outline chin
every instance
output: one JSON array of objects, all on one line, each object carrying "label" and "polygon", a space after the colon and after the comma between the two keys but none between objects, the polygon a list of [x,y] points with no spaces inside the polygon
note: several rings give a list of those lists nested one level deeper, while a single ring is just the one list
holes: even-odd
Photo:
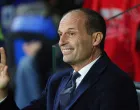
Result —
[{"label": "chin", "polygon": [[70,61],[68,60],[63,59],[64,62],[66,63],[70,63]]},{"label": "chin", "polygon": [[66,63],[71,64],[72,60],[67,58],[63,58],[63,61]]}]

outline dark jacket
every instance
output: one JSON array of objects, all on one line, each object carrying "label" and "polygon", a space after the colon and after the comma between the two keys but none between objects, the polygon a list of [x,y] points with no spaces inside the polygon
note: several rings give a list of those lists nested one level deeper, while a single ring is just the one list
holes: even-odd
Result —
[{"label": "dark jacket", "polygon": [[[114,64],[113,64],[105,53],[103,53],[103,54],[100,58],[92,67],[87,74],[78,87],[75,92],[75,95],[67,107],[66,110],[139,110],[138,107],[138,100],[136,90],[132,80],[128,77],[128,75],[121,70]],[[68,82],[69,76],[72,70],[68,70],[63,72],[54,74],[49,80],[45,90],[41,99],[36,101],[32,102],[32,104],[25,108],[23,109],[26,110],[59,110],[59,96],[60,92],[62,89],[66,84]],[[0,107],[3,107],[3,110],[8,110],[7,107],[9,106],[14,107],[14,102],[8,98],[0,105]],[[16,110],[16,107],[11,110]]]}]

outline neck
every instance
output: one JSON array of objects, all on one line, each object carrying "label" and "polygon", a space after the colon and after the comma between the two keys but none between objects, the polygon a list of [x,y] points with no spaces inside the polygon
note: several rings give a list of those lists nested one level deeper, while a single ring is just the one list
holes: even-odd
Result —
[{"label": "neck", "polygon": [[91,55],[88,59],[85,60],[72,65],[71,65],[74,70],[77,71],[81,70],[82,68],[90,63],[96,59],[101,55],[102,51],[100,50],[98,50],[94,52],[94,53],[93,55],[93,51]]}]

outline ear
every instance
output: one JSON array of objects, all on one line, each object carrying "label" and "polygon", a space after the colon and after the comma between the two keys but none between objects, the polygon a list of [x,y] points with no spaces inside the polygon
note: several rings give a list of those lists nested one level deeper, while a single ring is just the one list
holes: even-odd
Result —
[{"label": "ear", "polygon": [[103,33],[101,32],[96,32],[92,34],[92,42],[93,46],[98,46],[101,42],[103,38]]}]

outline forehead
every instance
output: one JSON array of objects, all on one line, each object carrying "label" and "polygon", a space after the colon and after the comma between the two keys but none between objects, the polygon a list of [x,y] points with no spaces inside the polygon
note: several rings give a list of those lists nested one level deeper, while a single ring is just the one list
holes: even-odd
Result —
[{"label": "forehead", "polygon": [[63,29],[63,28],[67,29],[71,28],[75,28],[73,29],[80,27],[85,24],[85,17],[84,13],[79,11],[80,12],[71,12],[65,15],[61,20],[59,26],[59,30]]}]

